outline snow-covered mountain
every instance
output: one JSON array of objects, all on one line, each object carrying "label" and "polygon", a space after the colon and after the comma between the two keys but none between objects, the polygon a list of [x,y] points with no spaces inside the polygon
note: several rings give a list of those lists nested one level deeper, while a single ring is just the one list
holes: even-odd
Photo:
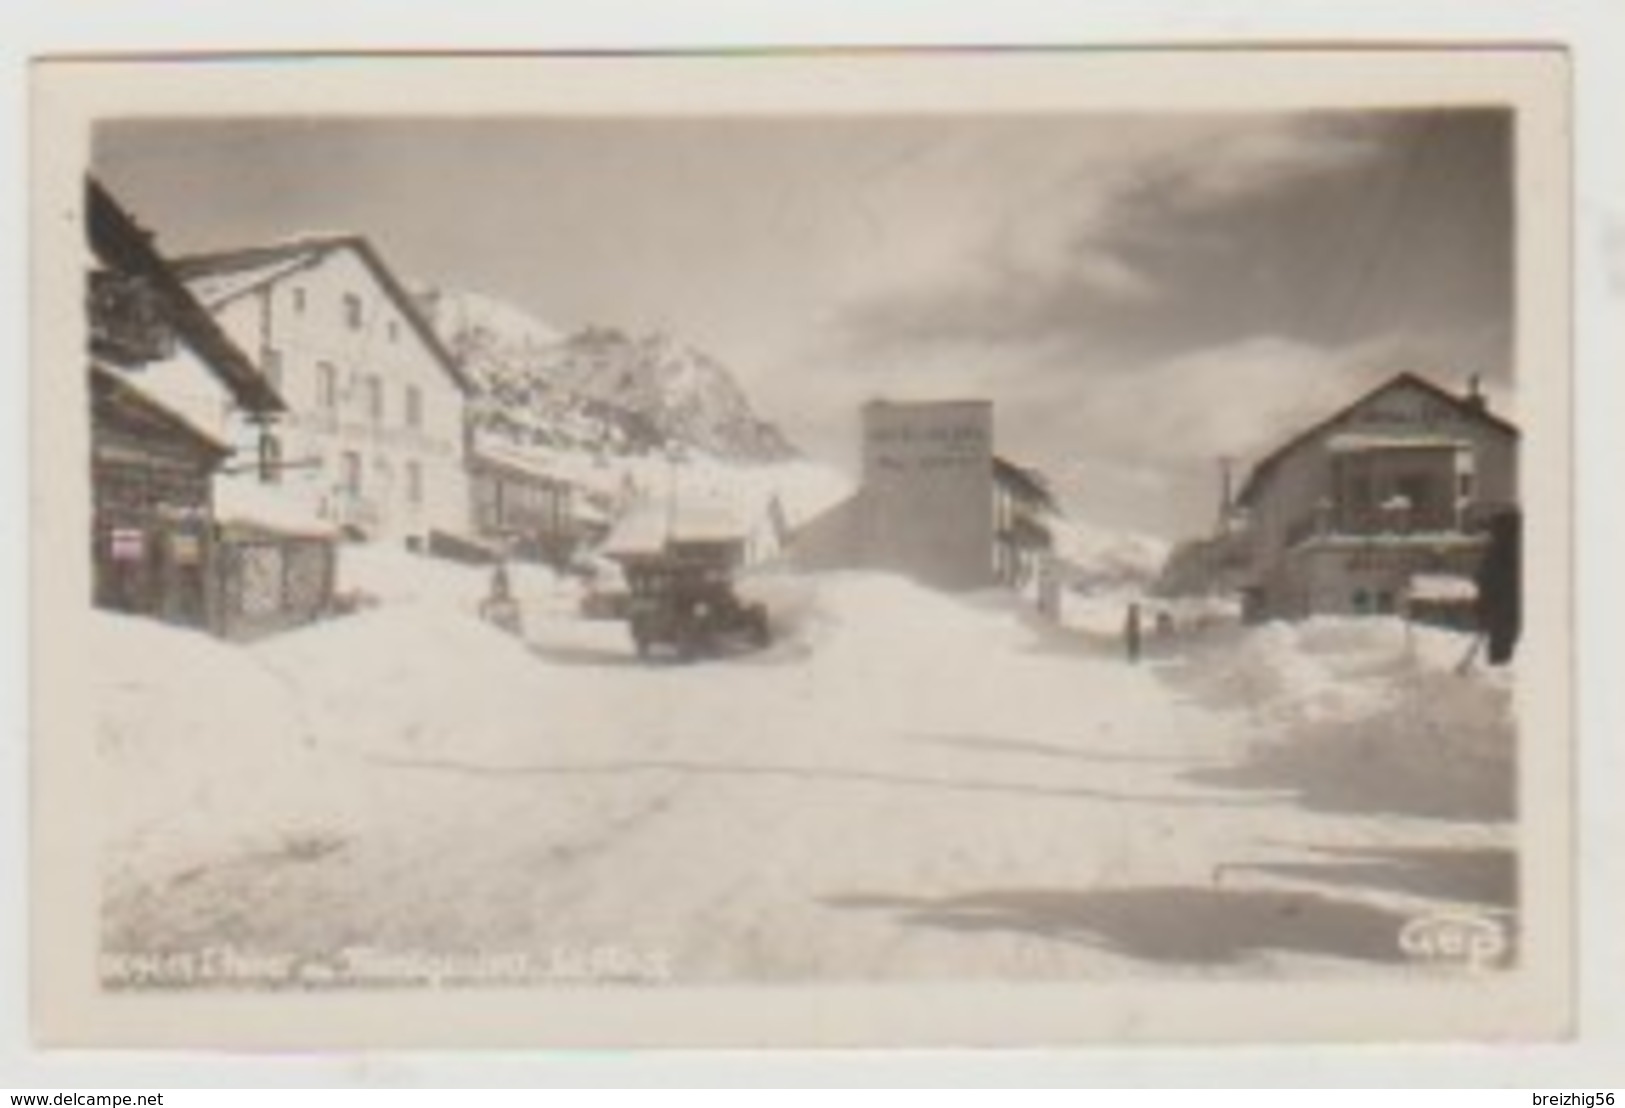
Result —
[{"label": "snow-covered mountain", "polygon": [[1051,526],[1056,553],[1065,567],[1069,581],[1078,587],[1089,588],[1142,587],[1153,581],[1159,574],[1169,553],[1166,541],[1141,534],[1104,528],[1074,517],[1052,519]]},{"label": "snow-covered mountain", "polygon": [[439,334],[481,388],[483,395],[475,410],[476,428],[522,445],[586,451],[601,455],[638,456],[677,446],[720,459],[739,462],[777,462],[798,454],[775,425],[759,416],[730,371],[716,359],[666,334],[632,335],[613,327],[593,327],[566,335],[519,308],[482,295],[431,288],[418,294]]}]

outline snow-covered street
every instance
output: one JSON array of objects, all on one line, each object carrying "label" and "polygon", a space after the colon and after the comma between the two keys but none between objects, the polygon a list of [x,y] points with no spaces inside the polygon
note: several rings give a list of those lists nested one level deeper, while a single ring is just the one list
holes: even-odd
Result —
[{"label": "snow-covered street", "polygon": [[402,955],[554,958],[621,952],[624,974],[692,982],[1414,972],[1397,938],[1409,918],[1465,909],[1515,924],[1511,681],[1505,673],[1453,672],[1465,640],[1385,618],[1177,633],[1131,666],[1109,628],[1121,613],[1113,600],[1094,613],[1076,596],[1065,627],[1046,625],[1005,592],[949,597],[879,573],[766,578],[751,584],[772,608],[777,638],[771,650],[686,664],[638,662],[623,623],[579,619],[567,588],[541,571],[515,573],[526,633],[514,639],[474,617],[487,572],[390,554],[367,567],[378,607],[245,647],[106,613],[95,616],[107,835],[103,946],[112,953],[208,949],[326,958],[356,947]]}]

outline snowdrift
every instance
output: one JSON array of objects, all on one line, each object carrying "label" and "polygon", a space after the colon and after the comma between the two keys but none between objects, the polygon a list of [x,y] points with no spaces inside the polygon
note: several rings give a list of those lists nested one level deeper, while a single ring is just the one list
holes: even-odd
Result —
[{"label": "snowdrift", "polygon": [[417,554],[389,544],[344,544],[339,550],[336,588],[341,593],[358,594],[372,603],[387,605],[427,603],[437,607],[474,612],[489,587],[490,570]]},{"label": "snowdrift", "polygon": [[927,588],[903,576],[877,571],[843,571],[812,575],[768,568],[740,579],[739,594],[767,605],[776,640],[822,654],[855,653],[870,655],[872,663],[883,666],[893,659],[906,659],[910,665],[932,652],[933,642],[970,640],[988,648],[1012,645],[1030,636],[1016,615],[1017,599],[1002,590],[954,595]]},{"label": "snowdrift", "polygon": [[1457,669],[1471,642],[1469,635],[1408,624],[1397,618],[1316,617],[1299,623],[1276,623],[1240,630],[1218,649],[1204,651],[1175,679],[1190,682],[1209,703],[1246,710],[1260,728],[1253,759],[1283,782],[1324,798],[1343,797],[1352,808],[1360,797],[1378,797],[1397,813],[1456,819],[1510,819],[1514,814],[1516,737],[1512,700],[1515,673],[1510,669]]},{"label": "snowdrift", "polygon": [[400,606],[367,612],[311,630],[283,636],[255,647],[258,657],[282,672],[299,675],[294,691],[326,743],[336,748],[361,752],[442,749],[453,742],[477,745],[480,732],[490,727],[512,728],[513,714],[534,701],[530,686],[541,678],[540,668],[523,643],[466,613],[428,606]]},{"label": "snowdrift", "polygon": [[[368,801],[356,791],[367,778],[353,770],[356,759],[478,747],[492,731],[511,731],[514,718],[525,718],[545,670],[521,642],[478,619],[475,613],[491,572],[380,546],[342,546],[340,568],[342,586],[368,594],[376,606],[351,616],[323,621],[244,647],[147,620],[96,612],[93,620],[99,750],[107,802],[109,873],[137,884],[199,864],[203,857],[268,856],[342,842]],[[515,592],[536,596],[555,583],[547,570],[526,565],[513,571]]]},{"label": "snowdrift", "polygon": [[149,620],[96,612],[91,621],[96,697],[99,764],[108,874],[116,880],[137,882],[157,872],[179,872],[220,854],[294,851],[336,835],[343,821],[344,801],[329,788],[322,755],[292,676],[251,649],[224,644],[201,633],[169,627]]}]

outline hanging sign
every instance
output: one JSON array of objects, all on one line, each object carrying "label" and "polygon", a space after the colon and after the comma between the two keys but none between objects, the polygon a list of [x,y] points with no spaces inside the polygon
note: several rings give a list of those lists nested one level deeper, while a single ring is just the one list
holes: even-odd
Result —
[{"label": "hanging sign", "polygon": [[116,528],[111,532],[110,545],[111,558],[116,561],[142,561],[145,553],[145,533],[139,529],[133,528]]},{"label": "hanging sign", "polygon": [[177,533],[170,536],[170,550],[172,561],[178,565],[196,565],[202,562],[202,544],[199,536],[191,533]]}]

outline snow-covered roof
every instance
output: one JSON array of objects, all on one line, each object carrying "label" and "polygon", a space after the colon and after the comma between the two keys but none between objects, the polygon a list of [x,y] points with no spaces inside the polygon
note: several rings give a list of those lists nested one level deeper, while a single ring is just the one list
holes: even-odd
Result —
[{"label": "snow-covered roof", "polygon": [[576,486],[589,492],[612,496],[618,493],[622,487],[623,467],[601,461],[589,453],[524,446],[494,435],[478,435],[472,447],[472,455],[545,479]]},{"label": "snow-covered roof", "polygon": [[212,310],[261,285],[276,280],[309,264],[309,258],[304,255],[269,259],[261,264],[240,269],[213,273],[203,273],[187,277],[186,284],[200,301]]},{"label": "snow-covered roof", "polygon": [[325,538],[337,537],[337,530],[333,524],[321,518],[310,504],[286,488],[261,482],[256,477],[246,476],[222,479],[216,482],[214,493],[216,519],[222,524],[268,530],[286,534]]},{"label": "snow-covered roof", "polygon": [[578,522],[596,524],[606,524],[610,521],[608,513],[600,507],[584,497],[574,497],[570,503],[570,513],[573,519]]},{"label": "snow-covered roof", "polygon": [[1470,602],[1477,599],[1478,591],[1475,582],[1464,576],[1448,574],[1424,573],[1412,575],[1406,588],[1409,599],[1442,602]]},{"label": "snow-covered roof", "polygon": [[669,542],[690,543],[723,543],[746,540],[747,530],[737,513],[728,505],[712,501],[680,500],[674,505],[659,501],[647,501],[635,506],[617,522],[603,544],[602,553],[611,557],[632,557],[660,554]]},{"label": "snow-covered roof", "polygon": [[570,479],[551,457],[511,446],[496,440],[484,439],[475,444],[472,453],[474,459],[483,460],[516,470],[531,476],[561,483],[569,483]]},{"label": "snow-covered roof", "polygon": [[1472,444],[1462,439],[1436,435],[1415,435],[1348,432],[1333,435],[1326,441],[1326,448],[1333,453],[1349,453],[1409,449],[1441,449],[1470,450]]},{"label": "snow-covered roof", "polygon": [[165,321],[199,357],[239,405],[250,412],[265,414],[287,410],[284,400],[184,283],[177,264],[161,255],[149,235],[96,180],[87,180],[86,217],[90,244],[105,273],[136,281],[156,298]]},{"label": "snow-covered roof", "polygon": [[1352,534],[1339,533],[1311,536],[1302,542],[1298,548],[1342,548],[1385,547],[1468,548],[1482,546],[1488,541],[1484,536],[1454,531],[1429,531],[1427,532]]},{"label": "snow-covered roof", "polygon": [[137,377],[93,362],[90,369],[90,382],[93,402],[98,418],[103,418],[103,413],[122,412],[129,418],[137,418],[149,428],[155,425],[166,434],[177,434],[210,456],[214,465],[233,453],[232,448],[194,423],[163,400],[136,386]]}]

